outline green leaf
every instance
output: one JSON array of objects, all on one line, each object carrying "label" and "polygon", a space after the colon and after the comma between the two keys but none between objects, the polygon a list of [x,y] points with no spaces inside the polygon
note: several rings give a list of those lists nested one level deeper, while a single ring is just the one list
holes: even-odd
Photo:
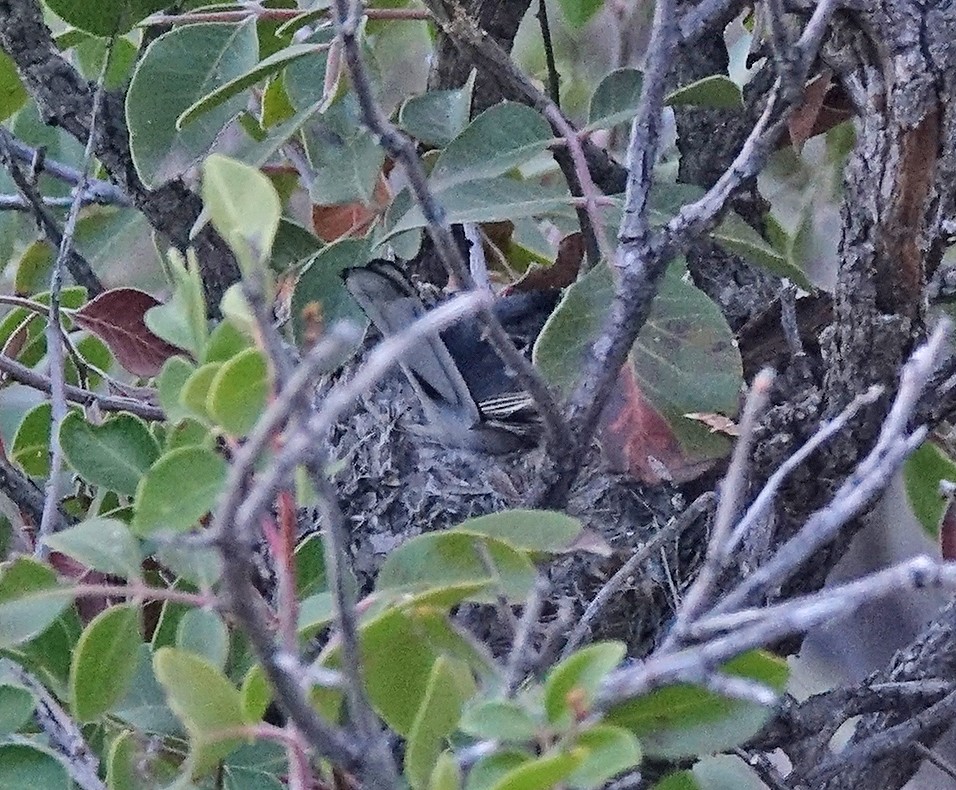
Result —
[{"label": "green leaf", "polygon": [[292,44],[258,62],[253,68],[221,85],[213,91],[199,99],[182,112],[176,122],[176,130],[180,131],[199,117],[245,91],[257,83],[282,70],[289,64],[305,56],[327,49],[328,44]]},{"label": "green leaf", "polygon": [[428,782],[428,790],[460,790],[462,783],[460,770],[454,754],[449,751],[444,751],[437,759]]},{"label": "green leaf", "polygon": [[137,489],[134,503],[135,513],[131,527],[136,534],[145,535],[160,531],[183,532],[195,526],[201,517],[212,509],[228,474],[228,465],[222,457],[206,447],[194,446],[177,449],[163,455],[144,476]]},{"label": "green leaf", "polygon": [[789,278],[793,283],[809,291],[812,287],[805,273],[790,257],[779,252],[737,214],[729,213],[711,235],[722,247],[747,261],[781,277]]},{"label": "green leaf", "polygon": [[654,785],[652,790],[702,790],[699,784],[691,771],[687,770],[670,773]]},{"label": "green leaf", "polygon": [[189,410],[190,414],[207,424],[214,421],[208,411],[208,397],[212,383],[224,364],[216,362],[206,364],[194,371],[184,383],[180,392],[180,404]]},{"label": "green leaf", "polygon": [[264,263],[269,257],[278,228],[282,210],[278,195],[270,180],[257,169],[219,154],[211,154],[203,165],[202,197],[213,225],[234,252],[245,274]]},{"label": "green leaf", "polygon": [[365,265],[370,257],[370,242],[365,239],[344,239],[324,247],[307,265],[297,280],[292,294],[290,310],[296,342],[302,344],[309,326],[304,317],[304,312],[311,303],[319,304],[323,325],[330,326],[340,320],[347,320],[363,327],[368,324],[368,320],[361,308],[345,287],[341,275],[344,270],[350,267]]},{"label": "green leaf", "polygon": [[568,778],[583,762],[586,753],[581,749],[572,749],[568,751],[549,754],[529,760],[507,772],[492,786],[492,790],[539,790],[556,786]]},{"label": "green leaf", "polygon": [[581,522],[575,518],[556,511],[512,509],[470,519],[456,526],[455,531],[484,535],[507,543],[517,549],[527,551],[558,552],[570,545],[583,529]]},{"label": "green leaf", "polygon": [[593,644],[577,651],[554,667],[549,673],[545,684],[544,697],[545,710],[550,721],[561,726],[567,726],[576,719],[579,712],[588,709],[605,677],[619,664],[626,654],[626,646],[621,642],[607,641]]},{"label": "green leaf", "polygon": [[35,707],[33,694],[27,689],[14,683],[0,682],[0,738],[17,731],[31,720]]},{"label": "green leaf", "polygon": [[240,691],[245,718],[248,723],[253,724],[261,721],[272,698],[271,689],[260,664],[254,664],[247,672],[243,680]]},{"label": "green leaf", "polygon": [[129,414],[121,414],[108,420],[99,426],[88,423],[80,413],[72,412],[65,417],[60,427],[59,437],[66,461],[88,482],[130,496],[134,495],[139,481],[159,456],[159,447],[143,420]]},{"label": "green leaf", "polygon": [[191,411],[182,405],[180,398],[182,390],[186,382],[195,371],[196,367],[182,357],[171,357],[164,365],[157,379],[157,387],[160,404],[165,412],[168,423],[174,425],[191,416]]},{"label": "green leaf", "polygon": [[258,59],[258,45],[255,22],[250,20],[241,24],[199,24],[176,27],[150,44],[135,70],[126,96],[126,112],[132,158],[138,173],[147,186],[154,188],[183,174],[209,150],[225,126],[244,108],[245,100],[241,95],[231,97],[181,130],[177,129],[177,120],[189,108],[208,94],[253,69]]},{"label": "green leaf", "polygon": [[206,410],[211,418],[233,436],[240,437],[249,433],[265,410],[271,388],[269,365],[264,355],[258,349],[250,348],[224,363],[216,373],[210,384],[206,400]]},{"label": "green leaf", "polygon": [[[317,104],[323,100],[328,50],[314,52],[288,65],[282,76],[283,86],[291,105],[298,111]],[[315,31],[304,43],[320,45],[330,43],[335,35],[332,27],[323,25],[318,27]]]},{"label": "green leaf", "polygon": [[[443,614],[428,608],[409,610],[392,608],[364,623],[360,630],[360,645],[363,671],[370,701],[388,726],[404,737],[408,736],[414,724],[419,705],[425,696],[434,663],[441,656],[453,658],[485,672],[491,669]],[[339,668],[341,659],[340,650],[337,646],[322,662],[330,668]],[[334,716],[336,707],[331,707],[330,700],[320,707],[328,716]],[[342,695],[337,692],[330,696],[339,699]]]},{"label": "green leaf", "polygon": [[312,144],[309,149],[315,172],[309,191],[312,202],[321,205],[333,205],[357,202],[368,204],[372,202],[375,188],[381,175],[384,162],[384,151],[376,139],[359,124],[357,108],[349,101],[338,101],[322,115]]},{"label": "green leaf", "polygon": [[624,728],[607,725],[597,725],[582,732],[574,741],[574,746],[585,750],[586,756],[567,781],[569,787],[585,789],[602,787],[609,780],[618,774],[635,767],[640,763],[642,755],[639,743],[632,733]]},{"label": "green leaf", "polygon": [[323,591],[328,589],[326,570],[324,543],[321,533],[313,533],[302,540],[296,548],[294,554],[294,563],[296,591],[296,597],[301,599],[316,592]]},{"label": "green leaf", "polygon": [[62,19],[71,25],[99,37],[119,36],[127,32],[137,23],[151,14],[162,9],[169,4],[163,0],[98,0],[94,3],[87,0],[45,0],[45,4]]},{"label": "green leaf", "polygon": [[0,51],[0,121],[5,120],[18,111],[27,101],[28,95],[20,80],[17,70],[12,61],[6,53]]},{"label": "green leaf", "polygon": [[468,773],[466,784],[466,790],[488,790],[497,785],[501,778],[516,768],[527,763],[532,759],[532,755],[527,752],[515,749],[503,749],[478,760]]},{"label": "green leaf", "polygon": [[[408,541],[388,555],[379,573],[376,584],[376,591],[410,593],[461,588],[464,601],[492,602],[499,594],[515,603],[525,600],[534,582],[534,567],[524,554],[501,541],[460,532],[438,532],[420,535]],[[478,590],[469,586],[476,583],[486,585]],[[493,570],[486,567],[486,554],[493,566]]]},{"label": "green leaf", "polygon": [[643,75],[640,70],[629,68],[623,68],[612,71],[601,80],[590,101],[587,125],[583,131],[592,131],[596,129],[609,129],[632,118],[636,113],[642,91]]},{"label": "green leaf", "polygon": [[38,477],[49,475],[49,460],[52,413],[51,404],[44,402],[27,412],[17,429],[13,442],[10,455],[11,460],[22,468],[27,474]]},{"label": "green leaf", "polygon": [[298,634],[305,637],[311,637],[320,629],[331,623],[335,615],[335,605],[331,592],[323,591],[304,598],[299,605],[296,629]]},{"label": "green leaf", "polygon": [[[436,198],[445,208],[447,221],[453,223],[477,223],[510,220],[547,215],[570,216],[574,214],[567,189],[559,186],[546,186],[505,177],[495,177],[454,184],[438,191]],[[405,231],[427,225],[419,207],[413,204],[401,215],[397,217],[385,238],[378,241],[383,242]]]},{"label": "green leaf", "polygon": [[74,651],[70,674],[70,695],[73,714],[80,722],[93,721],[108,711],[125,696],[131,686],[136,671],[138,646],[141,642],[138,605],[125,604],[111,607],[98,614],[85,628]]},{"label": "green leaf", "polygon": [[73,786],[65,767],[58,759],[46,750],[23,743],[0,744],[0,788],[10,788],[10,790],[25,790],[29,788],[43,788],[43,790],[70,790]]},{"label": "green leaf", "polygon": [[106,761],[107,773],[106,779],[109,790],[138,790],[142,781],[140,768],[137,764],[142,758],[136,734],[131,730],[124,730],[115,738],[110,746]]},{"label": "green leaf", "polygon": [[30,640],[44,632],[71,603],[72,597],[67,590],[60,590],[54,570],[27,557],[21,557],[0,566],[0,648],[7,648]]},{"label": "green leaf", "polygon": [[667,95],[664,102],[668,106],[679,106],[683,105],[714,108],[725,108],[732,109],[744,107],[743,99],[740,89],[733,81],[726,76],[717,74],[706,77],[681,87]]},{"label": "green leaf", "polygon": [[219,616],[213,611],[202,609],[190,609],[181,618],[177,627],[176,640],[176,647],[203,657],[213,666],[224,670],[229,651],[229,634],[225,624]]},{"label": "green leaf", "polygon": [[119,720],[143,732],[182,737],[182,726],[167,704],[165,693],[153,674],[152,661],[153,654],[149,646],[141,643],[138,647],[138,658],[135,671],[129,692],[113,709],[112,714]]},{"label": "green leaf", "polygon": [[479,739],[519,742],[531,742],[538,736],[539,724],[524,706],[513,700],[501,699],[494,699],[480,702],[467,708],[461,719],[460,730]]},{"label": "green leaf", "polygon": [[[727,451],[727,442],[701,425],[682,417],[689,412],[721,413],[730,416],[736,413],[742,377],[742,365],[733,334],[718,307],[701,291],[683,279],[684,268],[682,260],[676,260],[667,270],[651,309],[651,313],[630,353],[630,370],[640,391],[670,425],[682,447],[696,458],[721,457]],[[615,289],[610,267],[600,264],[569,288],[539,337],[534,348],[534,361],[551,383],[566,394],[573,384],[587,352],[600,335]]]},{"label": "green leaf", "polygon": [[127,525],[117,519],[103,518],[92,518],[59,532],[46,536],[43,542],[51,549],[71,557],[86,566],[103,573],[136,580],[141,578],[142,554],[138,542]]},{"label": "green leaf", "polygon": [[[760,730],[772,713],[772,709],[750,702],[725,698],[706,689],[690,684],[675,684],[652,692],[614,707],[608,712],[605,721],[628,729],[638,736],[646,754],[667,759],[724,751],[747,740]],[[756,681],[782,692],[786,685],[788,670],[785,661],[762,651],[750,651],[728,662],[721,670],[726,673]]]},{"label": "green leaf", "polygon": [[476,71],[473,70],[464,86],[460,89],[428,91],[421,95],[408,98],[399,109],[398,123],[406,132],[421,143],[437,147],[445,147],[467,126],[469,118]]},{"label": "green leaf", "polygon": [[496,177],[528,161],[545,150],[553,138],[551,127],[540,114],[525,105],[512,102],[502,102],[483,112],[448,145],[439,157],[430,175],[430,180],[435,190],[443,190],[455,184]]},{"label": "green leaf", "polygon": [[175,250],[170,250],[168,257],[167,275],[173,288],[173,295],[169,302],[152,308],[146,312],[144,319],[148,329],[171,344],[187,351],[195,358],[202,358],[208,336],[206,307],[199,265],[194,253],[190,250],[185,261]]},{"label": "green leaf", "polygon": [[569,26],[572,30],[579,29],[589,22],[592,18],[603,5],[603,0],[558,0],[560,7]]},{"label": "green leaf", "polygon": [[252,339],[229,321],[224,319],[211,331],[202,361],[203,363],[216,362],[226,362],[246,350],[253,347]]},{"label": "green leaf", "polygon": [[945,481],[956,482],[956,463],[945,453],[931,441],[925,441],[905,462],[903,468],[903,478],[908,499],[915,515],[926,533],[935,539],[939,536],[940,524],[947,506],[946,498],[940,493],[940,482]]},{"label": "green leaf", "polygon": [[443,749],[447,738],[455,731],[464,704],[476,691],[475,682],[468,668],[460,662],[440,655],[433,665],[427,685],[408,738],[404,766],[405,774],[414,790],[425,790],[437,760]]},{"label": "green leaf", "polygon": [[165,689],[170,706],[185,725],[190,736],[190,748],[194,775],[201,774],[213,768],[218,761],[227,755],[242,742],[241,738],[220,736],[219,732],[245,727],[245,721],[240,693],[220,671],[203,658],[188,652],[171,648],[160,648],[154,655],[153,663],[156,677]]},{"label": "green leaf", "polygon": [[218,552],[214,549],[204,549],[192,547],[183,547],[170,542],[158,548],[156,554],[158,560],[178,577],[201,589],[209,589],[220,579],[222,572],[222,560]]}]

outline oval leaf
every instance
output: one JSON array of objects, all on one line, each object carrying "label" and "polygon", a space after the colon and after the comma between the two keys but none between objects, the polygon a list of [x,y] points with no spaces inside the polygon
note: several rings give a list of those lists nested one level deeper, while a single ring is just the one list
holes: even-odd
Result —
[{"label": "oval leaf", "polygon": [[270,180],[258,170],[235,160],[218,154],[213,154],[206,159],[203,168],[202,197],[213,225],[235,253],[240,264],[244,269],[264,262],[269,257],[278,228],[281,214],[281,202]]},{"label": "oval leaf", "polygon": [[926,441],[905,461],[903,468],[903,476],[906,493],[914,514],[926,533],[935,539],[939,537],[941,521],[947,506],[947,500],[940,491],[940,483],[944,481],[956,483],[956,463],[931,441]]},{"label": "oval leaf", "polygon": [[551,127],[541,115],[527,106],[513,102],[502,102],[481,113],[441,154],[432,171],[430,179],[435,188],[444,189],[454,184],[498,176],[528,161],[546,149],[553,137]]},{"label": "oval leaf", "polygon": [[44,632],[68,606],[72,599],[68,591],[59,590],[56,575],[52,569],[29,558],[21,557],[0,567],[0,648],[7,648],[30,640]]},{"label": "oval leaf", "polygon": [[594,644],[577,651],[554,667],[549,674],[545,686],[545,710],[550,721],[565,726],[578,718],[581,713],[587,711],[602,681],[620,662],[626,654],[626,647],[623,643],[607,641]]},{"label": "oval leaf", "polygon": [[100,613],[86,626],[74,651],[70,673],[70,692],[73,714],[80,722],[92,721],[108,711],[125,696],[132,682],[138,662],[138,649],[141,642],[138,605],[129,604],[111,607]]},{"label": "oval leaf", "polygon": [[142,554],[138,542],[126,524],[115,519],[103,518],[93,518],[46,537],[43,542],[52,549],[68,556],[97,571],[130,579],[137,579],[141,577]]},{"label": "oval leaf", "polygon": [[206,399],[206,410],[211,418],[233,436],[240,437],[250,432],[265,409],[271,388],[268,362],[259,350],[250,348],[224,363],[212,379]]},{"label": "oval leaf", "polygon": [[709,76],[679,88],[666,96],[664,103],[668,106],[676,106],[685,105],[702,107],[735,109],[744,107],[742,94],[739,87],[727,76],[717,74]]},{"label": "oval leaf", "polygon": [[223,458],[206,447],[192,446],[177,449],[163,455],[142,479],[137,489],[134,503],[135,513],[131,527],[139,536],[161,531],[184,532],[194,527],[201,518],[212,509],[228,474],[228,465]]},{"label": "oval leaf", "polygon": [[133,496],[140,481],[160,454],[159,446],[144,422],[133,415],[121,414],[98,426],[90,424],[78,412],[70,412],[61,424],[59,438],[65,457],[72,467],[88,482],[128,496]]},{"label": "oval leaf", "polygon": [[578,519],[556,511],[513,509],[470,519],[456,526],[453,530],[458,531],[485,535],[505,542],[517,549],[529,551],[560,552],[574,541],[584,528]]},{"label": "oval leaf", "polygon": [[[461,590],[462,599],[489,603],[502,594],[512,602],[524,601],[534,582],[534,567],[524,554],[501,541],[458,532],[427,533],[409,540],[388,556],[380,571],[376,584],[376,591],[411,593],[449,589]],[[486,586],[479,592],[469,584],[482,583]],[[486,558],[495,566],[490,570],[486,565]]]},{"label": "oval leaf", "polygon": [[186,172],[207,152],[223,129],[244,107],[245,101],[242,95],[231,97],[179,131],[176,127],[177,121],[184,111],[215,89],[251,70],[259,59],[255,22],[251,20],[242,24],[200,24],[177,27],[151,43],[136,68],[127,92],[126,111],[132,157],[138,173],[147,186],[154,188]]},{"label": "oval leaf", "polygon": [[46,750],[23,743],[9,743],[0,745],[0,788],[44,788],[44,790],[70,790],[73,786],[65,767],[60,761]]}]

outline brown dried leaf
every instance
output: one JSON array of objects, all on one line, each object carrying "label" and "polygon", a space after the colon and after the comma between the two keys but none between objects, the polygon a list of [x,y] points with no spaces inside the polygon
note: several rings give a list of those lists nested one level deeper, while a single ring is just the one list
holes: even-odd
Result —
[{"label": "brown dried leaf", "polygon": [[381,175],[375,187],[371,204],[367,205],[357,202],[347,204],[329,205],[314,204],[312,208],[312,219],[314,231],[319,238],[326,242],[331,242],[344,237],[361,236],[369,229],[374,221],[388,206],[391,199],[391,192],[385,177]]},{"label": "brown dried leaf", "polygon": [[584,255],[584,242],[581,232],[575,232],[566,236],[560,241],[555,262],[549,267],[532,266],[522,278],[509,287],[508,292],[523,291],[544,290],[568,287],[576,281]]},{"label": "brown dried leaf", "polygon": [[685,418],[699,422],[710,428],[711,433],[722,433],[728,436],[735,437],[740,436],[739,426],[731,419],[722,414],[716,413],[692,412],[683,415]]},{"label": "brown dried leaf", "polygon": [[824,70],[804,89],[803,100],[800,106],[795,109],[788,120],[788,126],[790,139],[795,150],[799,152],[805,143],[812,135],[832,83],[832,72]]},{"label": "brown dried leaf", "polygon": [[156,336],[147,327],[144,318],[147,311],[161,303],[149,294],[134,288],[119,288],[104,292],[70,315],[76,324],[95,335],[106,344],[121,366],[134,375],[148,377],[158,374],[166,360],[173,356],[184,353],[181,349]]}]

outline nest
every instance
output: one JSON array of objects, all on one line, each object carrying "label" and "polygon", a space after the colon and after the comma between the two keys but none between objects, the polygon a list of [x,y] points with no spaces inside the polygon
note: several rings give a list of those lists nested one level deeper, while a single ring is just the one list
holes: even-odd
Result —
[{"label": "nest", "polygon": [[[341,463],[334,481],[350,528],[353,569],[363,592],[368,592],[384,559],[400,544],[423,533],[452,527],[469,518],[521,506],[533,486],[539,464],[547,462],[541,449],[496,456],[441,447],[414,429],[422,418],[416,403],[397,374],[370,391],[330,436],[333,456]],[[573,490],[565,512],[580,518],[596,543],[607,549],[599,552],[577,551],[557,556],[545,567],[551,584],[543,610],[538,642],[546,642],[549,624],[566,634],[568,623],[576,622],[596,593],[634,552],[688,504],[679,489],[660,485],[647,487],[606,471],[595,448]],[[695,574],[706,539],[706,523],[694,524],[651,559],[605,608],[592,630],[593,639],[620,639],[626,643],[632,656],[644,656],[658,641],[676,609],[680,594]],[[493,607],[472,606],[459,613],[460,619],[496,652],[504,651],[511,640]]]}]

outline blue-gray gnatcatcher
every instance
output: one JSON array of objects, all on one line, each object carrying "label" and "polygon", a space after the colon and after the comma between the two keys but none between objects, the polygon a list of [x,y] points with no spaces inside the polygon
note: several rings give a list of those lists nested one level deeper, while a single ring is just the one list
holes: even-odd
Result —
[{"label": "blue-gray gnatcatcher", "polygon": [[[441,444],[499,453],[535,445],[540,433],[540,420],[531,400],[483,337],[481,326],[475,317],[468,317],[425,341],[402,359],[401,366],[422,405],[428,424],[426,433]],[[364,266],[344,270],[343,276],[347,288],[382,335],[388,337],[407,327],[426,310],[415,286],[397,264],[377,258]],[[496,299],[493,310],[518,347],[529,356],[534,341],[557,303],[558,291],[536,291],[518,293]]]}]

